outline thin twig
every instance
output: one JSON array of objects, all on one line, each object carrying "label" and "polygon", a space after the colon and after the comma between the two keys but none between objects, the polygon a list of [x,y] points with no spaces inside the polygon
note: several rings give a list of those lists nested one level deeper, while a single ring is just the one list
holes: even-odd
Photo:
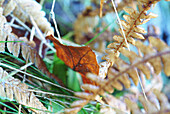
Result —
[{"label": "thin twig", "polygon": [[25,30],[25,28],[18,25],[12,23],[8,23],[10,26],[16,28],[16,29]]},{"label": "thin twig", "polygon": [[34,92],[39,93],[50,95],[59,97],[72,98],[81,99],[79,97],[71,96],[59,94],[47,92],[38,90],[28,89],[26,91]]},{"label": "thin twig", "polygon": [[[22,70],[23,70],[32,65],[33,65],[32,61],[31,63],[26,64],[19,69]],[[11,76],[12,76],[18,73],[18,71],[14,71],[9,74]]]},{"label": "thin twig", "polygon": [[62,43],[61,37],[58,29],[56,20],[55,19],[54,8],[55,4],[55,0],[53,0],[53,2],[52,7],[50,12],[50,16],[49,21],[51,18],[51,16],[54,23],[55,29],[57,33],[60,43]]},{"label": "thin twig", "polygon": [[[15,18],[15,20],[27,30],[31,33],[31,29],[24,23],[19,19],[13,15],[11,14],[9,15],[13,18]],[[56,52],[55,48],[53,48],[50,44],[45,41],[47,40],[41,40],[46,38],[41,38],[39,35],[35,34],[36,37],[41,41],[48,47],[53,51]]]},{"label": "thin twig", "polygon": [[119,24],[122,31],[123,36],[125,40],[125,42],[127,45],[128,50],[130,51],[129,45],[127,41],[127,39],[124,32],[123,27],[122,25],[119,17],[118,14],[115,4],[113,0],[111,0],[112,2],[113,7],[115,11]]},{"label": "thin twig", "polygon": [[[38,27],[33,17],[31,16],[30,15],[30,19],[32,23],[35,28],[35,29],[40,37],[42,42],[41,43],[39,47],[39,53],[40,57],[42,57],[42,53],[40,52],[42,52],[43,44],[44,44],[48,45],[48,44],[46,41],[44,36],[43,35],[43,34]],[[46,44],[46,43],[47,43],[47,44]]]},{"label": "thin twig", "polygon": [[[35,95],[37,97],[43,98],[46,99],[64,108],[68,108],[68,106],[66,104],[69,104],[70,105],[70,103],[67,103],[60,100],[57,100],[57,99],[54,100],[55,99],[48,98],[44,96],[40,96],[40,95]],[[57,102],[55,102],[56,100]],[[61,104],[63,104],[61,105]],[[63,105],[65,105],[63,106]],[[59,103],[58,103],[59,102]],[[65,107],[64,107],[65,106]]]},{"label": "thin twig", "polygon": [[30,40],[31,41],[33,41],[35,33],[35,27],[33,26],[31,31]]},{"label": "thin twig", "polygon": [[[35,87],[39,87],[40,86],[35,84],[35,83],[28,79],[25,79],[27,82],[31,84]],[[17,74],[15,75],[23,79],[23,76],[19,74]]]},{"label": "thin twig", "polygon": [[27,30],[30,32],[31,32],[31,29],[24,23],[19,19],[12,14],[9,15],[13,18],[21,25]]},{"label": "thin twig", "polygon": [[143,95],[146,101],[148,102],[148,100],[146,94],[144,90],[144,88],[139,76],[139,73],[137,72],[138,79],[142,90]]}]

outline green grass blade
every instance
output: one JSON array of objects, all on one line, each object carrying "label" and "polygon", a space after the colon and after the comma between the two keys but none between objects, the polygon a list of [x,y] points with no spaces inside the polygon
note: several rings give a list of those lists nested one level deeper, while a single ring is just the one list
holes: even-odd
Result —
[{"label": "green grass blade", "polygon": [[89,44],[102,34],[102,33],[108,29],[108,27],[113,23],[108,24],[101,32],[100,32],[96,35],[90,40],[83,45],[88,45]]},{"label": "green grass blade", "polygon": [[16,112],[19,112],[17,110],[11,107],[0,101],[0,104]]},{"label": "green grass blade", "polygon": [[8,43],[19,42],[23,43],[25,41],[0,41],[0,43]]}]

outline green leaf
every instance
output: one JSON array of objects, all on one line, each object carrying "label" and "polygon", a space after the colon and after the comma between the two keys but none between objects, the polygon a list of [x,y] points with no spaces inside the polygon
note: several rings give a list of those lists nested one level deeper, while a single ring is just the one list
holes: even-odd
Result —
[{"label": "green leaf", "polygon": [[56,102],[52,102],[53,113],[54,112],[58,112],[65,108],[65,107]]},{"label": "green leaf", "polygon": [[55,55],[57,54],[54,55],[53,66],[53,74],[54,74],[63,81],[63,82],[66,86],[66,82],[67,78],[66,80],[67,76],[66,73],[68,69],[68,65],[67,67],[64,62]]},{"label": "green leaf", "polygon": [[80,114],[88,114],[88,112],[84,109],[83,108],[77,113]]},{"label": "green leaf", "polygon": [[68,33],[62,37],[62,39],[69,40],[71,41],[72,39],[71,38],[74,34],[74,32],[72,31]]},{"label": "green leaf", "polygon": [[70,68],[69,68],[67,72],[68,77],[67,80],[67,87],[75,91],[81,91],[80,86],[80,81],[79,81],[81,76],[78,72],[74,71]]},{"label": "green leaf", "polygon": [[107,28],[113,23],[108,24],[101,32],[100,32],[96,35],[90,40],[83,45],[88,45],[89,44],[102,34],[103,32],[107,30]]}]

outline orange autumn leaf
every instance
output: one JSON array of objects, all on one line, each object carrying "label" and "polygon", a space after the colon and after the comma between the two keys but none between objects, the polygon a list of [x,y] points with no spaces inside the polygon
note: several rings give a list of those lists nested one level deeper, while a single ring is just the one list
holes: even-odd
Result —
[{"label": "orange autumn leaf", "polygon": [[99,74],[99,66],[97,62],[95,53],[89,48],[91,47],[83,46],[85,47],[81,47],[67,46],[62,44],[57,40],[52,36],[54,35],[49,35],[45,38],[48,39],[52,41],[56,49],[56,53],[59,58],[64,61],[65,64],[75,71],[79,72],[81,75],[84,83],[94,83],[90,80],[85,76],[87,72],[93,73],[97,75]]}]

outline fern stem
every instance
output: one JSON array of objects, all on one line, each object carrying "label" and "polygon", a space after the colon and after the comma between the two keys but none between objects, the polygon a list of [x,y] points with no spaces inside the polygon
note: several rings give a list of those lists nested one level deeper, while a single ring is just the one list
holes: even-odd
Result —
[{"label": "fern stem", "polygon": [[117,10],[115,4],[113,0],[111,0],[112,2],[113,7],[115,11],[119,24],[122,31],[125,42],[127,45],[128,50],[130,51],[128,42],[127,41],[127,37],[125,35],[122,24],[121,23]]}]

